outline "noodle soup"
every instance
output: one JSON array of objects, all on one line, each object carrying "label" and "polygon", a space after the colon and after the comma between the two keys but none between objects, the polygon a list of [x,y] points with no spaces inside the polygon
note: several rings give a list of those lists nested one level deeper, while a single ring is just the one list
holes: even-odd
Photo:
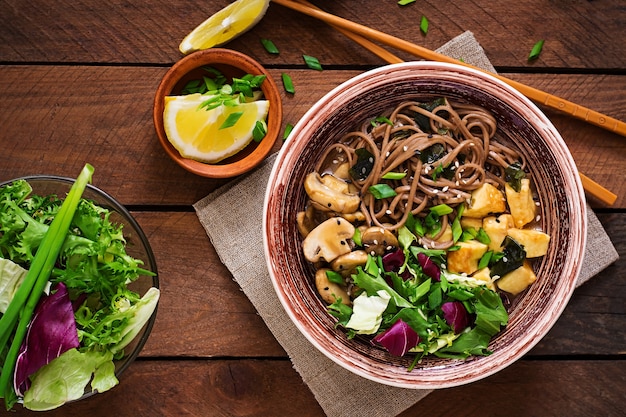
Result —
[{"label": "noodle soup", "polygon": [[509,300],[526,290],[536,279],[531,260],[543,257],[548,251],[550,236],[542,231],[537,201],[534,197],[533,175],[522,153],[497,139],[497,119],[484,107],[441,97],[427,102],[405,101],[344,135],[325,149],[303,182],[308,200],[305,209],[296,216],[304,257],[314,266],[316,290],[349,338],[361,337],[397,356],[415,354],[411,368],[425,355],[464,359],[476,355],[490,355],[490,340],[507,325]]}]

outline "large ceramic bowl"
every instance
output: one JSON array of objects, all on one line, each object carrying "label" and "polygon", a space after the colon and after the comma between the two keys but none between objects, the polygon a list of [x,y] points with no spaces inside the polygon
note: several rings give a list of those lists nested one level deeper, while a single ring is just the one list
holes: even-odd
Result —
[{"label": "large ceramic bowl", "polygon": [[[114,224],[121,225],[126,243],[126,253],[136,259],[143,261],[141,267],[154,273],[153,276],[140,275],[135,282],[129,283],[128,288],[142,296],[152,287],[159,288],[159,282],[156,261],[148,239],[137,222],[125,207],[107,193],[92,185],[87,185],[82,197],[93,201],[100,206],[108,209],[111,213],[109,219]],[[23,177],[0,183],[0,186],[21,179],[27,180],[33,190],[32,194],[42,196],[55,195],[59,198],[65,198],[74,182],[71,178],[55,176],[37,175]],[[156,308],[151,316],[130,344],[125,347],[123,358],[114,361],[116,378],[122,382],[121,376],[137,357],[147,341],[156,318]],[[90,389],[88,384],[88,389],[80,399],[84,399],[96,393]]]},{"label": "large ceramic bowl", "polygon": [[[327,94],[308,111],[295,127],[279,154],[268,182],[265,204],[263,236],[268,269],[277,294],[286,312],[305,337],[320,351],[342,367],[371,380],[394,386],[419,389],[441,388],[459,385],[478,380],[505,368],[530,350],[549,330],[560,316],[572,293],[581,267],[586,239],[586,222],[584,193],[573,159],[557,130],[541,111],[517,91],[492,76],[458,65],[427,62],[411,62],[381,67],[351,79]],[[365,341],[347,338],[343,331],[335,328],[335,319],[327,313],[326,306],[315,290],[313,267],[302,256],[302,240],[297,229],[296,214],[304,209],[307,199],[303,184],[304,177],[314,169],[314,165],[325,147],[342,135],[405,100],[428,101],[441,96],[476,104],[486,108],[495,115],[498,125],[498,137],[525,155],[535,182],[541,209],[542,227],[551,237],[549,252],[536,266],[537,281],[524,293],[517,298],[509,310],[509,324],[490,343],[491,356],[475,356],[465,360],[444,359],[427,357],[411,371],[407,370],[413,357],[395,357]]]}]

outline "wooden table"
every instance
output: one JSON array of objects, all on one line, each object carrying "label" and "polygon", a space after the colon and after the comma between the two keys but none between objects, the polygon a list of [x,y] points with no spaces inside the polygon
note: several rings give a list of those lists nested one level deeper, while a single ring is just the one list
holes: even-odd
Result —
[{"label": "wooden table", "polygon": [[[120,0],[109,2],[90,0],[0,0],[0,181],[37,172],[75,177],[87,161],[95,166],[94,184],[116,197],[133,212],[151,242],[159,266],[162,294],[157,321],[141,356],[122,377],[120,385],[109,392],[49,413],[53,416],[233,416],[322,416],[323,412],[281,348],[219,260],[191,205],[227,181],[206,179],[188,173],[172,162],[158,144],[151,117],[153,95],[162,76],[181,56],[177,48],[183,37],[204,19],[228,4],[230,0]],[[458,416],[561,416],[624,415],[626,403],[626,273],[626,138],[546,109],[569,146],[580,170],[619,196],[613,207],[589,200],[623,258],[577,290],[557,325],[529,354],[506,370],[474,384],[435,392],[402,415]],[[621,120],[626,120],[626,11],[623,0],[539,0],[448,2],[421,0],[403,8],[393,0],[318,0],[315,4],[335,14],[433,49],[470,29],[500,73]],[[267,66],[278,83],[282,72],[292,75],[297,94],[282,94],[286,123],[294,123],[318,98],[342,81],[384,62],[325,25],[273,3],[262,21],[249,32],[226,46],[247,53]],[[315,55],[324,67],[323,73],[305,68],[301,54]],[[546,39],[543,51],[535,62],[526,58],[537,40]],[[259,39],[269,38],[280,48],[280,55],[267,54]],[[420,33],[419,23],[422,14],[431,22],[427,35]],[[31,414],[18,408],[17,416]]]}]

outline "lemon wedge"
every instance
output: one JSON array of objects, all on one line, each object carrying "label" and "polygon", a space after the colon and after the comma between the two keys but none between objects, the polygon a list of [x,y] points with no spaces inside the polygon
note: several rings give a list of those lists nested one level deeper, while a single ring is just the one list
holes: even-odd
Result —
[{"label": "lemon wedge", "polygon": [[[247,146],[253,140],[253,131],[257,121],[262,121],[266,119],[269,109],[269,100],[263,100],[241,103],[234,106],[221,105],[211,110],[206,110],[198,107],[211,96],[196,93],[182,96],[171,96],[165,97],[164,117],[164,127],[168,140],[179,152],[183,157],[207,163],[215,163],[235,154]],[[235,123],[229,127],[224,127],[226,120],[235,113],[241,114]]]},{"label": "lemon wedge", "polygon": [[184,54],[213,47],[222,45],[227,42],[242,34],[254,26],[264,15],[269,5],[270,0],[237,0],[216,13],[203,22],[185,37],[179,46],[179,50]]}]

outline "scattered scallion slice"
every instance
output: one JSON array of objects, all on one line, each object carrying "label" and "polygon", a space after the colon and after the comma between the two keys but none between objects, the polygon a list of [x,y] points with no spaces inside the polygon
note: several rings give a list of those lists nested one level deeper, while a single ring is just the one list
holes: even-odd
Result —
[{"label": "scattered scallion slice", "polygon": [[528,57],[528,61],[532,60],[537,59],[541,52],[544,44],[544,40],[539,40],[533,47]]},{"label": "scattered scallion slice", "polygon": [[295,94],[295,90],[292,79],[288,74],[282,72],[281,76],[283,84],[285,91],[291,94]]},{"label": "scattered scallion slice", "polygon": [[393,126],[393,122],[388,118],[384,116],[378,116],[370,122],[372,126],[376,126],[383,123]]},{"label": "scattered scallion slice", "polygon": [[292,124],[288,123],[287,123],[285,127],[285,128],[283,136],[283,140],[287,139],[293,129],[294,126]]},{"label": "scattered scallion slice", "polygon": [[303,59],[304,59],[306,65],[311,69],[322,71],[323,69],[318,59],[315,57],[307,55],[303,55]]},{"label": "scattered scallion slice", "polygon": [[401,6],[403,6],[416,2],[416,0],[399,0],[397,4]]},{"label": "scattered scallion slice", "polygon": [[429,23],[428,19],[423,15],[422,15],[420,23],[420,29],[424,35],[426,35],[428,31]]},{"label": "scattered scallion slice", "polygon": [[430,208],[430,211],[438,215],[439,216],[443,216],[451,213],[454,211],[451,207],[446,204],[440,204]]},{"label": "scattered scallion slice", "polygon": [[264,47],[268,53],[276,55],[280,53],[278,49],[274,43],[271,40],[267,39],[261,39],[261,42]]},{"label": "scattered scallion slice", "polygon": [[254,142],[259,142],[266,136],[267,132],[267,125],[265,121],[263,120],[258,120],[256,123],[252,133]]},{"label": "scattered scallion slice", "polygon": [[403,179],[408,174],[405,172],[388,172],[381,177],[382,179],[391,180],[396,180]]},{"label": "scattered scallion slice", "polygon": [[394,189],[387,184],[382,183],[380,184],[376,184],[369,187],[368,190],[376,199],[383,199],[393,197],[397,195]]},{"label": "scattered scallion slice", "polygon": [[239,119],[240,119],[243,114],[243,112],[236,112],[229,114],[228,117],[227,117],[219,128],[219,130],[229,128],[235,125]]}]

